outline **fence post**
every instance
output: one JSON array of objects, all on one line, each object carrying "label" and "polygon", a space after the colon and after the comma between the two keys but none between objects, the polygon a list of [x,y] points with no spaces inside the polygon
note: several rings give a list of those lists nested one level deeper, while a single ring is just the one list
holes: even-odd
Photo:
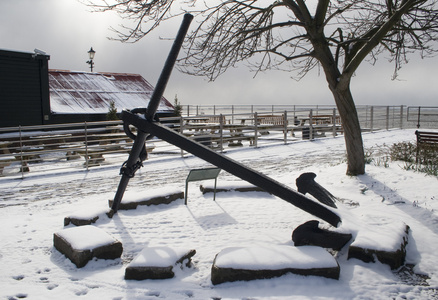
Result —
[{"label": "fence post", "polygon": [[22,175],[22,179],[24,179],[24,174],[23,151],[22,138],[22,134],[21,125],[19,125],[19,136],[20,152],[20,156],[21,166],[20,170]]},{"label": "fence post", "polygon": [[417,128],[420,128],[420,122],[421,110],[421,106],[419,106],[418,109],[418,115],[417,124]]},{"label": "fence post", "polygon": [[400,110],[400,129],[403,129],[403,113],[404,107],[405,106],[401,105]]},{"label": "fence post", "polygon": [[387,106],[386,109],[386,130],[389,130],[389,106]]},{"label": "fence post", "polygon": [[313,140],[313,111],[314,110],[310,109],[309,114],[309,139],[312,140]]},{"label": "fence post", "polygon": [[333,137],[336,137],[337,135],[337,130],[336,125],[337,127],[336,120],[336,108],[333,108],[333,123],[332,121],[333,125]]},{"label": "fence post", "polygon": [[368,106],[365,106],[365,125],[367,128],[368,124]]},{"label": "fence post", "polygon": [[[180,118],[180,134],[183,135],[184,127],[184,120],[182,116]],[[181,147],[181,157],[184,157],[184,151]]]},{"label": "fence post", "polygon": [[284,117],[283,121],[284,127],[283,132],[284,130],[284,144],[287,144],[287,138],[288,130],[287,132],[288,127],[288,123],[287,110],[285,110],[284,113]]},{"label": "fence post", "polygon": [[88,148],[87,131],[87,122],[84,122],[84,133],[85,137],[84,135],[85,141],[85,157],[86,169],[88,172],[88,158],[89,160],[88,152]]},{"label": "fence post", "polygon": [[370,108],[370,132],[373,132],[373,126],[374,112],[374,108],[372,105]]},{"label": "fence post", "polygon": [[254,123],[255,127],[254,132],[255,137],[254,140],[254,147],[257,148],[258,144],[258,121],[257,123],[258,119],[257,112],[255,112],[254,115]]},{"label": "fence post", "polygon": [[220,138],[219,140],[220,144],[220,152],[222,153],[224,149],[223,144],[223,129],[224,121],[223,116],[224,115],[220,114],[219,125],[220,123],[220,130],[219,128]]}]

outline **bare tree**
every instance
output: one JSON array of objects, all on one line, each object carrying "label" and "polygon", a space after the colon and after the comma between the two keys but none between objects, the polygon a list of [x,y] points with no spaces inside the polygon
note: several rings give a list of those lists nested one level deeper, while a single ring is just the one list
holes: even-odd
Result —
[{"label": "bare tree", "polygon": [[142,38],[162,22],[188,11],[195,15],[198,25],[191,33],[185,44],[186,56],[180,60],[180,68],[187,73],[207,77],[212,81],[229,68],[242,61],[248,62],[255,71],[278,69],[293,71],[296,78],[301,78],[317,66],[323,70],[330,90],[334,97],[343,125],[346,144],[348,163],[347,174],[356,175],[365,173],[364,152],[360,125],[350,86],[351,79],[360,64],[366,60],[373,63],[382,52],[394,63],[394,79],[402,65],[407,62],[408,54],[418,50],[423,58],[435,53],[434,43],[437,39],[438,20],[437,1],[411,0],[340,0],[336,1],[322,0],[309,1],[299,0],[257,0],[224,0],[210,6],[205,2],[199,3],[195,0],[187,0],[183,2],[160,0],[114,0],[110,3],[102,0],[103,5],[90,3],[94,8],[101,11],[115,10],[124,18],[131,19],[133,26],[123,28],[117,31],[121,41],[136,41]]}]

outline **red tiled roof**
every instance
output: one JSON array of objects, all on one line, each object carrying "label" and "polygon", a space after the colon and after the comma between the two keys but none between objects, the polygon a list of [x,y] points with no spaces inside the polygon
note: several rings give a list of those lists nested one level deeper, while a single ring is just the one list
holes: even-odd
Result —
[{"label": "red tiled roof", "polygon": [[[73,114],[78,113],[82,114],[87,113],[108,113],[111,101],[114,101],[118,113],[123,109],[131,109],[139,107],[147,107],[154,89],[151,84],[138,74],[112,73],[98,73],[78,72],[59,70],[49,70],[49,78],[50,104],[52,113]],[[174,110],[173,106],[163,97],[157,110],[166,112]]]}]

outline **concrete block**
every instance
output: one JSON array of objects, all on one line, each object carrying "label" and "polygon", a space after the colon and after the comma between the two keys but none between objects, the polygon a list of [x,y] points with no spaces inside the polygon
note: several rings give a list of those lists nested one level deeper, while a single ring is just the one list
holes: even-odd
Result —
[{"label": "concrete block", "polygon": [[336,279],[339,279],[340,269],[338,262],[327,251],[320,247],[310,246],[295,247],[291,246],[268,246],[264,247],[246,247],[226,248],[216,255],[213,264],[211,272],[211,280],[214,285],[226,282],[241,281],[245,281],[278,277],[290,273],[308,276],[319,276]]},{"label": "concrete block", "polygon": [[112,237],[103,230],[91,225],[84,225],[86,226],[74,227],[62,230],[54,234],[54,247],[68,258],[79,268],[83,267],[94,257],[104,259],[115,259],[120,257],[123,251],[123,247],[121,243]]},{"label": "concrete block", "polygon": [[174,277],[173,267],[178,264],[183,264],[186,260],[185,266],[190,267],[191,265],[191,257],[196,254],[196,250],[192,249],[161,247],[150,247],[142,250],[139,254],[128,266],[125,271],[125,279],[141,280],[148,279],[165,279]]}]

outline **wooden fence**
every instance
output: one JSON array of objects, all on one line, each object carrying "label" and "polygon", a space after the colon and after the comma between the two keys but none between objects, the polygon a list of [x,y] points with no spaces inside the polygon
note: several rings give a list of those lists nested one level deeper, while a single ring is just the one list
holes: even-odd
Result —
[{"label": "wooden fence", "polygon": [[[126,160],[133,143],[124,133],[121,121],[112,121],[40,126],[22,126],[11,128],[0,128],[0,176],[24,176],[31,173],[48,172],[72,169],[88,169],[101,166],[120,165]],[[344,133],[341,120],[335,108],[320,107],[305,109],[301,107],[290,110],[279,111],[262,109],[258,111],[239,113],[235,107],[232,113],[206,114],[210,109],[198,108],[198,115],[191,115],[184,110],[183,117],[162,119],[161,121],[173,129],[209,147],[222,152],[245,146],[256,147],[278,144],[287,144],[295,141],[325,137],[335,137]],[[438,120],[438,107],[419,108],[398,106],[394,107],[379,107],[371,106],[364,109],[358,109],[362,129],[368,131],[396,128],[416,128],[419,123],[436,125]],[[174,146],[155,138],[146,144],[150,159],[160,159],[164,157],[187,154]],[[221,111],[216,107],[215,112]],[[424,115],[418,117],[419,112]],[[416,118],[412,121],[414,113]]]}]

